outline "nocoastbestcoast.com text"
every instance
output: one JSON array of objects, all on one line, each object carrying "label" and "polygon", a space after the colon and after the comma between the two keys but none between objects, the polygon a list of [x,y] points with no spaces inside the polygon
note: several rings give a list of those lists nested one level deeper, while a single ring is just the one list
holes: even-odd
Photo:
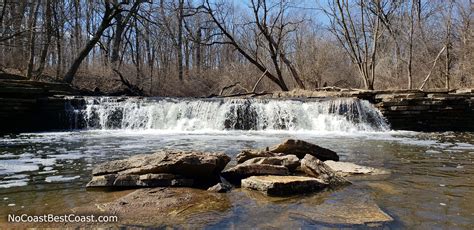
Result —
[{"label": "nocoastbestcoast.com text", "polygon": [[118,216],[111,216],[89,215],[78,215],[74,214],[56,215],[52,214],[38,215],[34,215],[22,214],[18,215],[12,214],[8,214],[8,222],[13,223],[105,223],[118,222]]}]

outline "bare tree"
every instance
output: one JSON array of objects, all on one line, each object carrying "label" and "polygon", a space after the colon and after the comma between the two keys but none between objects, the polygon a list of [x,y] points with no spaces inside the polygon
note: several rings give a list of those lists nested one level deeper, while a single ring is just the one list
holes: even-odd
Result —
[{"label": "bare tree", "polygon": [[[304,85],[300,78],[296,69],[288,57],[285,51],[285,40],[290,33],[294,31],[299,21],[288,21],[286,17],[290,5],[285,1],[278,1],[269,7],[266,1],[256,0],[251,0],[251,7],[253,15],[253,19],[242,24],[251,26],[246,28],[253,32],[252,36],[253,40],[252,44],[246,46],[243,42],[238,41],[227,25],[224,17],[221,11],[223,6],[218,10],[214,9],[207,0],[204,8],[227,40],[223,43],[231,45],[251,63],[255,66],[282,90],[287,91],[289,89],[284,79],[282,65],[286,66],[290,72],[292,77],[300,88],[304,89]],[[261,56],[267,56],[261,54],[265,49],[268,53],[272,64],[272,68],[275,72],[274,74],[270,72],[270,69]]]},{"label": "bare tree", "polygon": [[38,78],[42,74],[45,67],[47,57],[49,48],[51,42],[52,34],[52,7],[51,0],[46,0],[44,12],[45,16],[45,22],[43,27],[46,32],[44,36],[43,42],[43,46],[41,52],[38,69],[34,72],[36,72],[36,76],[34,77]]},{"label": "bare tree", "polygon": [[81,88],[118,92],[170,96],[206,96],[219,93],[223,87],[230,86],[224,94],[240,94],[263,90],[314,89],[329,86],[373,89],[402,88],[447,88],[472,87],[474,48],[472,28],[473,0],[435,0],[431,1],[411,0],[327,0],[329,4],[319,4],[330,23],[305,1],[273,0],[246,0],[242,2],[219,0],[159,0],[155,1],[137,0],[0,0],[0,71],[19,75],[40,81],[63,80]]},{"label": "bare tree", "polygon": [[[97,30],[91,39],[87,42],[85,46],[74,60],[69,69],[65,75],[63,80],[68,83],[72,82],[77,71],[79,67],[82,62],[97,43],[106,29],[110,27],[113,19],[119,14],[123,11],[123,5],[127,5],[127,2],[119,2],[121,3],[116,2],[112,3],[107,0],[104,5],[105,8],[102,20]],[[132,9],[136,8],[137,6],[143,2],[140,0],[138,0],[133,3]]]},{"label": "bare tree", "polygon": [[[360,0],[354,5],[358,8],[359,12],[352,12],[353,7],[348,0],[334,0],[329,3],[328,9],[324,9],[324,11],[331,21],[330,31],[336,36],[338,40],[357,67],[366,89],[374,89],[376,57],[379,39],[382,34],[380,23],[381,23],[380,16],[381,10],[380,1],[375,0],[373,1]],[[369,5],[373,5],[375,15],[369,12]]]},{"label": "bare tree", "polygon": [[29,21],[30,21],[30,27],[29,48],[29,55],[27,69],[26,77],[31,79],[33,69],[35,52],[36,34],[35,28],[36,28],[38,14],[41,3],[39,0],[37,1],[39,2],[33,2],[33,4],[31,5]]}]

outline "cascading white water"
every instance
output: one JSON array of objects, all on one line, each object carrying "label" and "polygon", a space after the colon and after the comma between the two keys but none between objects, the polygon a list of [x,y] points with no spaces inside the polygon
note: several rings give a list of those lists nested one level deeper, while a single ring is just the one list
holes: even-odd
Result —
[{"label": "cascading white water", "polygon": [[343,98],[319,101],[245,99],[150,99],[102,97],[98,98],[87,98],[83,108],[72,108],[76,123],[76,127],[83,127],[89,129],[129,129],[133,130],[144,129],[170,130],[181,131],[210,130],[283,130],[334,131],[352,132],[363,131],[387,131],[389,127],[380,112],[367,101],[349,98]]}]

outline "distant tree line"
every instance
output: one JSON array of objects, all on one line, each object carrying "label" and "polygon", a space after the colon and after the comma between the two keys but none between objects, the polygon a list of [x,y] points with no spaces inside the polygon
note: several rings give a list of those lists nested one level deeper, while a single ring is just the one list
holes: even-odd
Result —
[{"label": "distant tree line", "polygon": [[33,80],[66,82],[85,88],[111,92],[124,88],[137,94],[172,96],[202,96],[212,94],[246,93],[275,90],[314,89],[329,86],[374,89],[411,89],[472,87],[474,71],[473,14],[474,7],[473,0],[250,0],[243,1],[219,0],[0,0],[0,71],[19,74]]}]

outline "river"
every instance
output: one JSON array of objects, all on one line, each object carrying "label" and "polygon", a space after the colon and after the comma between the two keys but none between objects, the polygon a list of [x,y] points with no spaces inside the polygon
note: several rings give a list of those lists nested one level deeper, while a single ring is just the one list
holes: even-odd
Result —
[{"label": "river", "polygon": [[309,219],[294,214],[294,210],[308,210],[330,204],[338,205],[341,199],[350,202],[352,196],[362,197],[373,202],[394,219],[387,227],[459,229],[473,229],[474,222],[474,134],[463,132],[425,133],[391,130],[379,112],[367,102],[353,99],[330,99],[322,101],[278,100],[261,100],[141,99],[89,98],[82,107],[69,107],[72,130],[61,132],[25,133],[0,136],[0,223],[6,223],[8,213],[66,213],[75,207],[110,201],[129,191],[110,192],[86,190],[84,185],[91,179],[91,170],[98,163],[142,153],[150,153],[163,149],[222,151],[231,156],[246,148],[262,148],[276,144],[287,138],[302,139],[336,151],[342,160],[385,169],[392,172],[387,176],[359,177],[352,178],[354,184],[343,189],[329,193],[306,195],[296,199],[262,202],[257,202],[239,188],[225,195],[230,199],[230,206],[216,214],[220,218],[204,221],[201,226],[209,228],[249,227],[296,227],[303,228],[348,226],[317,219]]}]

